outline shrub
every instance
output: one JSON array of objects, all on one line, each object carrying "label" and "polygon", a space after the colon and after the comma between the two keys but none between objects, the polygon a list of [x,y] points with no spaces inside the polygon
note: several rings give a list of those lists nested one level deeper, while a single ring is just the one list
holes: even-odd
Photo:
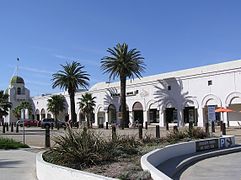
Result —
[{"label": "shrub", "polygon": [[29,148],[29,146],[20,142],[18,142],[12,139],[0,137],[0,149],[12,149],[25,148]]},{"label": "shrub", "polygon": [[207,135],[203,129],[199,127],[195,127],[197,128],[192,128],[191,130],[187,130],[187,132],[190,138],[198,139],[202,139],[207,138]]}]

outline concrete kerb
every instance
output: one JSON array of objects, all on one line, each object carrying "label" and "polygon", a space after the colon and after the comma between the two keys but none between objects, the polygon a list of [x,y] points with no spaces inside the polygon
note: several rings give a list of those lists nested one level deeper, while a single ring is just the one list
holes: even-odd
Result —
[{"label": "concrete kerb", "polygon": [[[156,168],[156,167],[169,159],[184,155],[190,154],[194,154],[197,150],[197,146],[196,141],[191,141],[189,142],[180,143],[176,144],[167,146],[163,148],[154,150],[144,155],[141,159],[141,165],[143,170],[146,170],[150,172],[153,179],[157,179],[170,180],[171,178]],[[191,158],[188,159],[190,160],[183,161],[180,165],[180,167],[177,167],[179,171],[185,167],[189,165],[194,161],[198,161],[199,160],[214,156],[215,152],[214,150],[212,156],[210,152],[208,155],[208,153]],[[221,139],[226,138],[231,138],[234,146],[235,142],[234,136],[225,136],[220,138],[206,139],[210,141],[214,139],[218,139],[218,148],[221,148]],[[218,152],[226,154],[231,152],[231,150],[228,151],[228,149],[224,149],[219,151]],[[173,171],[178,172],[176,169]],[[207,141],[205,140],[200,140],[203,141]],[[238,147],[237,150],[238,152]]]},{"label": "concrete kerb", "polygon": [[43,160],[42,155],[45,151],[40,151],[36,156],[36,173],[38,180],[64,180],[68,179],[75,180],[83,179],[94,180],[101,180],[99,179],[106,180],[114,180],[114,178],[111,178],[90,173],[73,169],[66,167],[61,166],[49,163]]}]

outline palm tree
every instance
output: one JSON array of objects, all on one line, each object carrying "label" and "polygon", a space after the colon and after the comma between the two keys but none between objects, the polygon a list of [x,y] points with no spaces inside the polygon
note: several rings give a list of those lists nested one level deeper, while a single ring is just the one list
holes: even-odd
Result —
[{"label": "palm tree", "polygon": [[55,95],[51,96],[51,99],[46,100],[48,101],[47,106],[48,112],[49,110],[52,114],[53,113],[55,121],[55,125],[57,125],[57,118],[60,112],[63,112],[65,109],[65,97],[62,95]]},{"label": "palm tree", "polygon": [[[139,78],[142,78],[141,74],[145,69],[145,65],[143,61],[144,59],[145,58],[141,57],[140,50],[139,52],[136,48],[128,50],[128,46],[126,43],[120,44],[118,43],[113,49],[109,48],[108,47],[107,51],[110,55],[111,56],[106,56],[102,58],[101,63],[101,68],[104,72],[105,73],[109,73],[109,79],[114,79],[118,77],[119,77],[120,81],[120,87],[121,91],[120,95],[121,101],[121,107],[126,107],[126,82],[127,78],[132,78],[133,80],[135,76]],[[121,127],[124,128],[124,126],[128,127],[127,122],[127,117],[126,108],[121,108],[121,116],[122,118],[121,123]]]},{"label": "palm tree", "polygon": [[24,101],[22,102],[12,110],[13,113],[16,118],[19,119],[21,118],[21,110],[24,109],[28,109],[28,113],[30,117],[31,116],[33,111],[33,109],[31,103],[27,102],[28,101]]},{"label": "palm tree", "polygon": [[12,106],[11,102],[9,102],[9,98],[8,100],[9,95],[4,93],[4,91],[0,91],[0,118],[1,120],[3,115],[4,116],[8,115],[8,112],[9,110]]},{"label": "palm tree", "polygon": [[92,127],[91,117],[93,113],[95,105],[96,105],[95,98],[97,97],[92,97],[92,94],[88,93],[86,93],[82,95],[81,98],[77,98],[80,100],[79,105],[79,106],[81,110],[87,118],[87,128]]},{"label": "palm tree", "polygon": [[53,80],[53,84],[52,86],[53,88],[60,87],[60,89],[64,89],[64,90],[68,91],[70,98],[70,105],[72,122],[76,122],[75,103],[75,93],[79,87],[82,87],[86,89],[89,84],[88,82],[89,80],[89,74],[85,73],[87,72],[83,70],[85,68],[81,64],[75,61],[74,61],[71,63],[66,62],[66,65],[62,65],[60,66],[64,69],[62,70],[60,70],[52,75],[53,77],[52,82]]}]

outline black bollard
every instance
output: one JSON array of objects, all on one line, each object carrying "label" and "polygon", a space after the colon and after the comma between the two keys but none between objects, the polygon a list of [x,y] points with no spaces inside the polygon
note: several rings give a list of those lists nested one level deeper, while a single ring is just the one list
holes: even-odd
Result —
[{"label": "black bollard", "polygon": [[112,128],[112,140],[116,140],[117,137],[116,132],[116,126],[113,125]]},{"label": "black bollard", "polygon": [[7,122],[6,125],[6,131],[9,131],[9,126]]},{"label": "black bollard", "polygon": [[156,138],[160,138],[160,126],[158,125],[156,125]]},{"label": "black bollard", "polygon": [[50,131],[49,126],[46,126],[45,133],[45,148],[51,147],[50,146]]},{"label": "black bollard", "polygon": [[19,131],[19,124],[16,124],[16,133],[20,132]]},{"label": "black bollard", "polygon": [[215,124],[213,120],[211,126],[212,124],[212,132],[215,132]]},{"label": "black bollard", "polygon": [[108,122],[106,122],[106,129],[108,129]]},{"label": "black bollard", "polygon": [[11,123],[11,132],[13,132],[13,128],[14,130],[13,125],[15,124]]},{"label": "black bollard", "polygon": [[147,131],[148,127],[148,122],[145,122],[145,128]]},{"label": "black bollard", "polygon": [[59,130],[60,126],[59,122],[58,124],[57,122],[57,130]]},{"label": "black bollard", "polygon": [[223,122],[224,121],[220,121],[220,130],[222,133],[222,129],[223,125],[222,126]]},{"label": "black bollard", "polygon": [[139,139],[142,139],[143,137],[143,129],[142,125],[140,125],[138,126],[139,132]]},{"label": "black bollard", "polygon": [[167,121],[166,126],[166,130],[169,130],[169,123]]},{"label": "black bollard", "polygon": [[222,123],[222,135],[226,135],[226,123]]},{"label": "black bollard", "polygon": [[51,123],[51,130],[53,130],[54,125],[55,124]]},{"label": "black bollard", "polygon": [[4,122],[3,124],[3,133],[5,133],[5,126],[6,126]]},{"label": "black bollard", "polygon": [[176,133],[178,132],[178,126],[173,126],[173,132]]}]

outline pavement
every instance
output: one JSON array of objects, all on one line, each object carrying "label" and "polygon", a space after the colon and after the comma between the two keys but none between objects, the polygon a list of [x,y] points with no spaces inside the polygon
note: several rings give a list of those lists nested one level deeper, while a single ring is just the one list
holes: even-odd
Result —
[{"label": "pavement", "polygon": [[35,163],[36,153],[40,151],[40,149],[28,148],[28,149],[8,150],[0,150],[0,179],[3,180],[37,180],[35,167]]},{"label": "pavement", "polygon": [[180,178],[182,180],[191,180],[189,179],[196,180],[240,180],[241,178],[241,152],[237,152],[239,153],[234,153],[226,155],[220,156],[218,156],[200,161],[193,165],[183,172]]}]

